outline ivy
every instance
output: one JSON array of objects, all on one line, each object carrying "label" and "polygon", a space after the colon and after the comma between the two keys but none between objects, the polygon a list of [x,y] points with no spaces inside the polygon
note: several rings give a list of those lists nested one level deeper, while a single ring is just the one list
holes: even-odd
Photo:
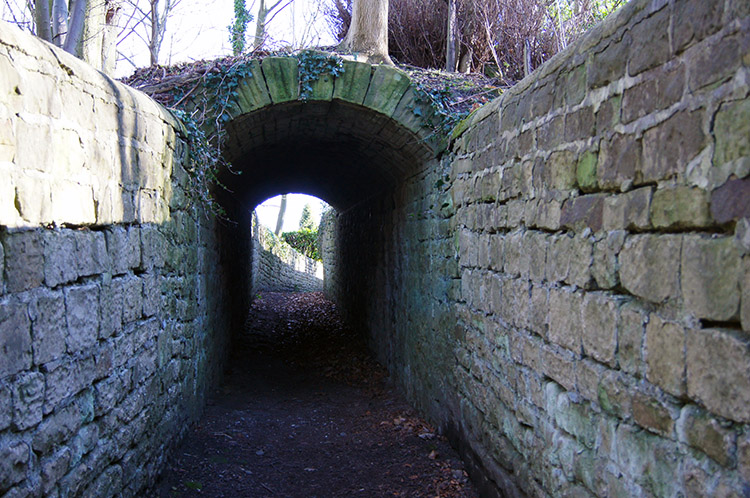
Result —
[{"label": "ivy", "polygon": [[309,258],[320,261],[321,259],[318,248],[318,229],[313,230],[308,228],[302,228],[297,231],[287,232],[282,233],[281,238],[288,244],[296,250]]},{"label": "ivy", "polygon": [[304,101],[312,94],[313,88],[313,84],[320,79],[323,75],[328,74],[335,78],[344,73],[344,69],[343,60],[337,56],[329,54],[311,51],[303,51],[298,54],[299,65],[298,63],[299,71],[300,99]]}]

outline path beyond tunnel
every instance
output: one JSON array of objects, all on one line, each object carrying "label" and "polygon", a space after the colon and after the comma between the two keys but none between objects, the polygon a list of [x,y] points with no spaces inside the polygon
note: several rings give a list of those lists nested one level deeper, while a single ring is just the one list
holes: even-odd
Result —
[{"label": "path beyond tunnel", "polygon": [[270,293],[263,293],[255,300],[245,329],[234,349],[226,380],[209,401],[206,412],[196,427],[188,432],[153,491],[155,496],[252,497],[278,496],[307,498],[340,496],[477,497],[459,459],[442,436],[420,418],[385,381],[385,371],[370,358],[363,342],[342,324],[333,304],[318,293]]}]

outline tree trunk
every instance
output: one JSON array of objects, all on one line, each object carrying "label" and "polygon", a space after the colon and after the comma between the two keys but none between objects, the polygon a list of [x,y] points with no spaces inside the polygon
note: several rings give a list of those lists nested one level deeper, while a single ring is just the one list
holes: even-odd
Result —
[{"label": "tree trunk", "polygon": [[456,70],[457,58],[457,7],[456,0],[448,0],[449,9],[447,33],[446,60],[445,71],[452,72]]},{"label": "tree trunk", "polygon": [[338,48],[339,50],[365,55],[367,62],[393,64],[388,54],[388,0],[354,0],[351,24],[346,36]]},{"label": "tree trunk", "polygon": [[35,19],[37,36],[46,41],[52,42],[52,35],[50,23],[50,13],[48,0],[35,0]]},{"label": "tree trunk", "polygon": [[67,21],[68,23],[68,9],[66,0],[53,0],[52,7],[52,21],[51,25],[52,29],[52,41],[57,47],[62,47],[64,41],[68,30]]},{"label": "tree trunk", "polygon": [[287,194],[283,194],[281,197],[281,201],[279,211],[275,232],[276,237],[280,235],[283,227],[284,222],[284,218],[287,205]]},{"label": "tree trunk", "polygon": [[253,49],[257,49],[261,47],[264,41],[265,37],[265,27],[266,19],[268,12],[265,6],[265,0],[260,0],[259,5],[258,13],[256,19],[256,26],[255,35],[253,43]]},{"label": "tree trunk", "polygon": [[80,56],[80,45],[83,35],[87,10],[88,0],[71,0],[70,11],[70,21],[63,48],[67,52],[76,56]]}]

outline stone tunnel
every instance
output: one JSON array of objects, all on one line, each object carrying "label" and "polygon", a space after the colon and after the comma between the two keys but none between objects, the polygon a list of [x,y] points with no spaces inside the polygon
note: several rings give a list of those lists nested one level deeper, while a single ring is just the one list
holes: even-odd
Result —
[{"label": "stone tunnel", "polygon": [[497,99],[478,110],[447,136],[436,136],[412,110],[421,104],[407,76],[396,69],[348,61],[342,75],[320,79],[306,98],[300,98],[296,58],[267,58],[251,67],[227,124],[227,157],[241,174],[221,177],[229,190],[217,195],[236,225],[217,219],[190,198],[192,168],[183,125],[150,98],[99,73],[78,60],[7,25],[0,25],[0,452],[0,492],[8,496],[138,496],[149,487],[189,423],[197,419],[210,389],[218,383],[232,334],[243,321],[251,294],[250,209],[276,192],[299,191],[318,196],[336,207],[334,260],[325,287],[352,323],[368,334],[373,351],[411,401],[449,437],[476,470],[484,492],[504,496],[749,496],[750,488],[750,14],[746,0],[634,0]]}]

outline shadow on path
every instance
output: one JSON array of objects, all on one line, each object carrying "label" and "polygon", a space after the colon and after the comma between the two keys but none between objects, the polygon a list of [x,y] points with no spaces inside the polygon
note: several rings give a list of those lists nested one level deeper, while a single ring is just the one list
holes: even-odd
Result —
[{"label": "shadow on path", "polygon": [[328,497],[345,496],[472,497],[477,496],[455,452],[386,383],[383,370],[366,354],[363,343],[342,325],[333,305],[319,293],[265,293],[255,300],[244,336],[234,346],[231,367],[223,386],[211,400],[199,425],[189,431],[155,487],[155,496],[248,497]]}]

